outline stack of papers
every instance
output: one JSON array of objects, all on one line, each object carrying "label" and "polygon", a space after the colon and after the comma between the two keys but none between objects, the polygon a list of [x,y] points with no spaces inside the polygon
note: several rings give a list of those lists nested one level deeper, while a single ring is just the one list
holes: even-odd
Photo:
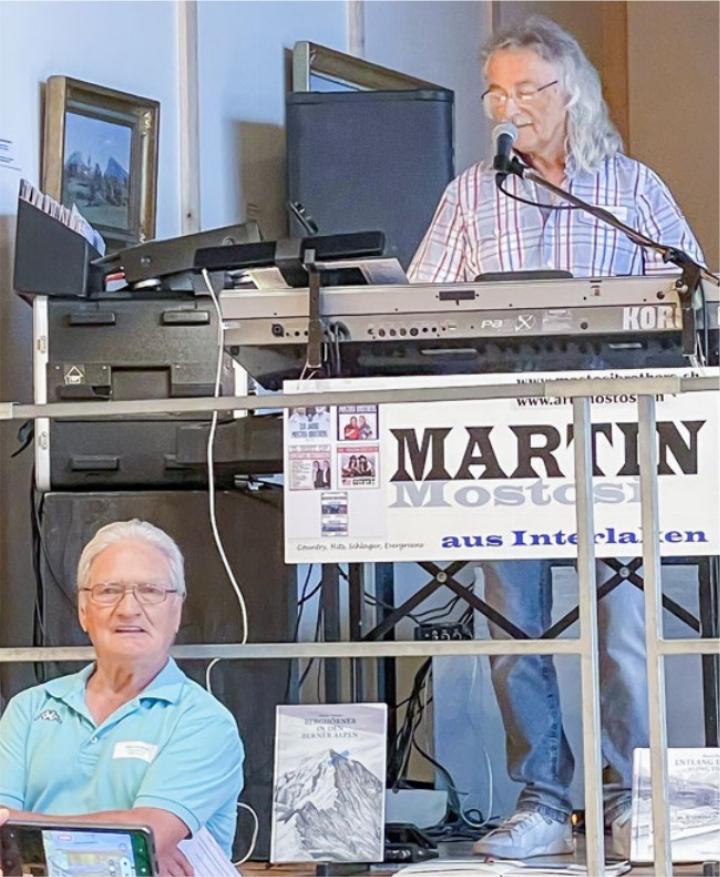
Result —
[{"label": "stack of papers", "polygon": [[177,844],[180,850],[191,864],[197,877],[239,877],[240,873],[226,855],[215,839],[204,826],[192,837]]}]

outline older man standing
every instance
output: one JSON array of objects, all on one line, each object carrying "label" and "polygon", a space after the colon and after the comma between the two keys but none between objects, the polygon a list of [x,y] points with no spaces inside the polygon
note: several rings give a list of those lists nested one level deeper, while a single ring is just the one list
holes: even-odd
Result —
[{"label": "older man standing", "polygon": [[[611,212],[628,225],[703,262],[698,244],[668,189],[652,170],[622,154],[620,138],[609,119],[598,75],[574,38],[549,19],[534,17],[491,38],[483,53],[487,89],[483,95],[484,110],[495,121],[510,121],[519,129],[514,148],[524,162],[547,180]],[[531,182],[512,176],[503,184],[514,195],[535,203],[521,203],[497,190],[491,164],[484,162],[470,167],[449,185],[408,271],[411,280],[421,282],[468,281],[483,273],[543,269],[569,270],[576,277],[649,274],[669,271],[658,254],[638,247],[622,234],[559,200]],[[491,657],[492,677],[507,736],[507,758],[510,777],[523,784],[515,814],[475,844],[476,853],[497,857],[519,858],[572,851],[569,788],[575,764],[563,730],[556,674],[551,656]],[[605,816],[607,826],[628,824],[633,748],[648,745],[642,594],[626,581],[600,601],[598,610],[604,759],[606,763]],[[486,601],[533,638],[549,627],[552,595],[548,565],[534,560],[484,564]],[[506,636],[491,624],[492,637]]]},{"label": "older man standing", "polygon": [[184,675],[168,653],[179,627],[185,591],[183,557],[175,542],[163,531],[146,522],[135,520],[110,524],[100,529],[83,551],[78,565],[78,609],[80,622],[96,650],[96,661],[76,674],[60,678],[22,692],[10,701],[0,721],[0,807],[9,807],[11,818],[22,819],[34,814],[73,817],[84,823],[146,824],[153,829],[162,875],[192,875],[192,868],[176,845],[204,825],[229,855],[235,831],[237,798],[242,788],[243,749],[234,718],[214,697]]}]

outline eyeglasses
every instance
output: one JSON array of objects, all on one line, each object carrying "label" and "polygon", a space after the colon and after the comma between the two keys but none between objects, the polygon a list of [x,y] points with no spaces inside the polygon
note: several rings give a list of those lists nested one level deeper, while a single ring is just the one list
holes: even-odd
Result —
[{"label": "eyeglasses", "polygon": [[153,605],[164,602],[168,594],[177,593],[177,589],[169,589],[152,583],[138,583],[126,585],[121,583],[107,582],[109,583],[98,583],[90,587],[85,587],[80,589],[90,593],[90,599],[95,603],[102,605],[113,605],[121,601],[127,592],[131,591],[140,604]]},{"label": "eyeglasses", "polygon": [[516,92],[511,93],[510,95],[503,91],[495,89],[488,89],[481,97],[485,110],[491,117],[495,115],[507,105],[508,100],[513,99],[518,107],[523,108],[531,106],[542,91],[558,83],[558,78],[546,84],[536,88],[524,88]]}]

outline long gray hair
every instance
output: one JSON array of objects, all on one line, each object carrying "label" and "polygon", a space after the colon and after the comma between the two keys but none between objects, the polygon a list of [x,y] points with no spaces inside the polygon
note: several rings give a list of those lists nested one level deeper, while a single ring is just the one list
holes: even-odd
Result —
[{"label": "long gray hair", "polygon": [[621,137],[609,118],[608,108],[603,98],[599,74],[586,56],[575,38],[550,19],[536,15],[514,24],[493,35],[483,47],[481,56],[484,71],[492,54],[503,49],[529,49],[557,68],[560,84],[568,98],[567,107],[568,116],[566,150],[573,158],[577,169],[592,171],[598,167],[602,160],[623,149]]},{"label": "long gray hair", "polygon": [[164,531],[148,522],[135,519],[107,524],[98,530],[92,539],[87,543],[82,552],[78,563],[77,582],[78,591],[87,586],[93,561],[105,550],[116,543],[124,541],[139,541],[148,543],[162,552],[168,560],[171,582],[181,596],[185,596],[186,592],[183,555],[174,540]]}]

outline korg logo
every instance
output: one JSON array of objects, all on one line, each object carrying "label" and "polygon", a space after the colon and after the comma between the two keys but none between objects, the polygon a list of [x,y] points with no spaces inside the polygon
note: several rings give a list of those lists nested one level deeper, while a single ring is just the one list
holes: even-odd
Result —
[{"label": "korg logo", "polygon": [[631,331],[666,330],[682,330],[682,322],[680,310],[673,305],[660,305],[658,306],[642,306],[624,307],[623,312],[623,330]]}]

